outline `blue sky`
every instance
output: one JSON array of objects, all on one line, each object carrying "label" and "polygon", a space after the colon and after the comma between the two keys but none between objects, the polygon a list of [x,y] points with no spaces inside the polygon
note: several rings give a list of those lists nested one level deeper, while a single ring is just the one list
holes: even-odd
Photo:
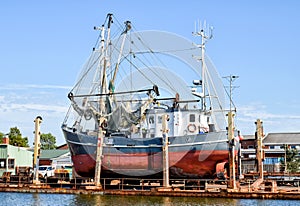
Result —
[{"label": "blue sky", "polygon": [[227,1],[218,0],[204,1],[200,0],[174,1],[128,1],[64,0],[40,1],[34,0],[22,1],[12,0],[0,2],[0,71],[0,131],[4,133],[9,132],[9,128],[17,126],[23,135],[28,137],[32,146],[34,125],[33,121],[36,116],[42,116],[43,120],[41,127],[42,133],[52,133],[57,139],[58,144],[65,143],[60,127],[69,105],[67,94],[74,84],[81,67],[90,53],[98,34],[93,30],[93,26],[102,24],[107,13],[113,13],[119,21],[131,20],[137,30],[160,30],[173,32],[189,39],[194,39],[191,34],[194,30],[194,23],[198,20],[205,20],[214,26],[214,38],[207,43],[207,52],[217,68],[221,76],[233,74],[241,77],[234,83],[240,87],[234,90],[234,100],[238,110],[236,121],[237,128],[241,130],[243,134],[254,134],[255,130],[254,121],[259,118],[263,120],[265,133],[274,132],[291,132],[300,131],[300,98],[298,93],[300,70],[299,56],[300,40],[299,14],[300,2],[296,0],[282,1],[277,0]]}]

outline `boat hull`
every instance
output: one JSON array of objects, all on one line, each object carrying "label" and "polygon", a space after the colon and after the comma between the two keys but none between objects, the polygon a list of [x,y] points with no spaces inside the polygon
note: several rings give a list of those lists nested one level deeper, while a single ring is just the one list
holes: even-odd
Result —
[{"label": "boat hull", "polygon": [[[173,137],[169,137],[169,169],[171,178],[212,178],[216,173],[216,168],[218,164],[228,162],[228,147],[226,133],[222,131],[185,136]],[[123,176],[136,177],[161,177],[163,166],[162,137],[150,138],[137,138],[133,139],[122,136],[104,137],[101,177]],[[95,174],[97,137],[91,135],[73,132],[71,129],[63,128],[63,131],[70,150],[74,167],[77,174],[84,177],[94,177]]]}]

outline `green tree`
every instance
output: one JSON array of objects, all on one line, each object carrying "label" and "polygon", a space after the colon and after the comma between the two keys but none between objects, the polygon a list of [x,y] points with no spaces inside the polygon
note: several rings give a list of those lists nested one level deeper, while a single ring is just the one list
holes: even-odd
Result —
[{"label": "green tree", "polygon": [[23,138],[21,133],[19,129],[16,127],[12,127],[14,128],[10,128],[10,131],[8,135],[9,139],[9,144],[12,145],[22,147],[29,147],[28,142],[28,138],[26,137]]},{"label": "green tree", "polygon": [[4,133],[0,132],[0,143],[3,143]]},{"label": "green tree", "polygon": [[281,165],[284,169],[286,162],[286,171],[293,173],[298,172],[299,170],[300,164],[300,160],[298,156],[299,153],[297,149],[291,149],[286,145],[284,146],[285,152],[285,156],[284,158],[280,160]]},{"label": "green tree", "polygon": [[54,136],[50,133],[46,134],[41,134],[40,137],[41,149],[44,150],[49,149],[47,150],[51,149],[55,149],[56,147],[56,137]]}]

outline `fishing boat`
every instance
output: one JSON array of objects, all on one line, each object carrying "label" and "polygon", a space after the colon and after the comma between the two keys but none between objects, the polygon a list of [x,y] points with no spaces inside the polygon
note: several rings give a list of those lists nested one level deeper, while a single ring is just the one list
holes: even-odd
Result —
[{"label": "fishing boat", "polygon": [[[94,177],[96,168],[99,163],[96,155],[100,155],[101,176],[152,177],[161,176],[164,167],[163,160],[164,145],[168,147],[168,169],[172,178],[206,178],[216,176],[216,169],[228,161],[228,147],[225,111],[225,91],[222,81],[213,64],[205,53],[205,44],[212,36],[211,29],[203,28],[193,33],[201,42],[196,44],[189,40],[175,34],[161,31],[136,31],[130,21],[121,24],[112,14],[108,14],[102,26],[93,28],[100,33],[90,56],[84,65],[76,83],[68,95],[71,105],[62,126],[63,132],[71,154],[74,167],[77,174],[83,177]],[[164,120],[167,126],[167,130],[163,129]],[[167,143],[163,137],[168,136]]]}]

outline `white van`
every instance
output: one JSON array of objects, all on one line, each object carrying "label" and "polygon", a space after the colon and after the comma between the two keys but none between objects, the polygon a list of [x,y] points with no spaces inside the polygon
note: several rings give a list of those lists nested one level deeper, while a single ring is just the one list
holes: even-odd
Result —
[{"label": "white van", "polygon": [[41,176],[45,178],[47,177],[54,176],[55,167],[54,167],[50,165],[41,165],[43,166],[39,166],[39,170],[38,171]]}]

